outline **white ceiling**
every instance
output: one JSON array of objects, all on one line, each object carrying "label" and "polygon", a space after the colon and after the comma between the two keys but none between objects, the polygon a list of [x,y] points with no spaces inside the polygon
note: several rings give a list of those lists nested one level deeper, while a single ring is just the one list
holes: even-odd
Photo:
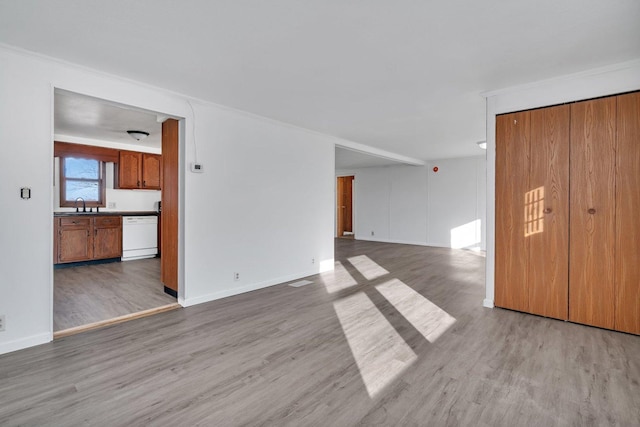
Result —
[{"label": "white ceiling", "polygon": [[[60,135],[127,144],[136,146],[160,149],[161,145],[162,122],[165,117],[159,116],[154,113],[101,100],[94,98],[60,90],[56,90],[54,98],[54,134]],[[128,134],[126,130],[137,130],[149,132],[149,136],[143,140],[137,141]]]},{"label": "white ceiling", "polygon": [[375,156],[360,152],[339,147],[335,147],[335,169],[338,170],[342,169],[343,170],[357,168],[383,166],[398,165],[404,163],[383,157]]},{"label": "white ceiling", "polygon": [[30,0],[16,1],[0,0],[0,42],[194,96],[413,158],[430,159],[478,154],[475,142],[485,139],[485,107],[482,92],[640,58],[640,0],[482,0],[425,1],[393,0],[344,1],[254,0],[109,0]]}]

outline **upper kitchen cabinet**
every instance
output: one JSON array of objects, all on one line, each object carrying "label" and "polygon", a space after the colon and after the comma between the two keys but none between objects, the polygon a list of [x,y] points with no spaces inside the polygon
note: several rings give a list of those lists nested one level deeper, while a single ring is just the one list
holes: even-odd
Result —
[{"label": "upper kitchen cabinet", "polygon": [[142,168],[143,188],[154,189],[160,190],[162,181],[161,179],[162,173],[162,167],[161,169],[162,159],[160,155],[142,153]]},{"label": "upper kitchen cabinet", "polygon": [[162,159],[161,155],[122,150],[119,154],[119,161],[116,168],[115,179],[115,187],[121,189],[138,189],[161,190],[162,174],[161,169]]}]

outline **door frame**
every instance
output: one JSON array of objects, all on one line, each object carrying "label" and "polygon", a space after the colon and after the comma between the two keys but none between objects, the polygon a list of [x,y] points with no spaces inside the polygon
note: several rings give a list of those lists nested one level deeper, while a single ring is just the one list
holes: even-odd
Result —
[{"label": "door frame", "polygon": [[[50,141],[51,153],[52,157],[55,138],[55,125],[54,121],[55,109],[55,91],[59,90],[95,98],[105,102],[147,111],[155,113],[166,118],[173,118],[178,121],[178,150],[177,157],[178,179],[170,183],[177,191],[178,196],[177,215],[177,228],[174,233],[176,239],[177,253],[176,264],[178,289],[176,299],[178,304],[184,306],[185,291],[184,274],[184,223],[183,219],[184,209],[184,189],[185,169],[183,163],[185,156],[185,118],[171,114],[165,113],[149,108],[142,107],[127,101],[119,101],[105,97],[101,94],[90,94],[85,91],[56,84],[51,84],[50,89],[51,128]],[[54,270],[53,249],[55,240],[54,214],[54,192],[60,189],[51,184],[50,201],[50,216],[52,223],[52,231],[50,238],[51,255],[49,264],[50,278],[50,293],[49,298],[50,316],[49,321],[50,341],[54,339],[54,326],[53,322],[54,310]],[[53,185],[55,177],[52,172],[51,177]]]},{"label": "door frame", "polygon": [[352,207],[351,209],[352,217],[352,228],[354,235],[354,239],[356,239],[357,233],[356,210],[357,202],[356,204],[357,196],[356,186],[357,174],[355,173],[342,173],[338,174],[335,174],[334,183],[334,238],[340,237],[342,236],[338,236],[338,178],[349,177],[353,177],[352,184],[352,196],[351,203]]}]

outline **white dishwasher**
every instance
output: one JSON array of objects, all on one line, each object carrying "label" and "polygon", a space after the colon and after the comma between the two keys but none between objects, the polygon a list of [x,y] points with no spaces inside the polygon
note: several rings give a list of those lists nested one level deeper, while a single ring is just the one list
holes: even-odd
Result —
[{"label": "white dishwasher", "polygon": [[157,216],[153,215],[151,216],[123,216],[122,233],[122,249],[123,247],[122,261],[132,260],[155,257],[158,252],[157,243]]}]

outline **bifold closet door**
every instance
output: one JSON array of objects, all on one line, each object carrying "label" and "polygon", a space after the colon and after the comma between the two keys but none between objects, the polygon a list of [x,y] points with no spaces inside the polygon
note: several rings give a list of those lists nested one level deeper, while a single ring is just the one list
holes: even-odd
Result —
[{"label": "bifold closet door", "polygon": [[530,112],[522,112],[496,116],[496,219],[495,282],[495,306],[527,312],[529,308],[528,281],[528,241],[525,236],[525,198],[529,190]]},{"label": "bifold closet door", "polygon": [[525,237],[528,241],[529,249],[529,312],[535,314],[564,320],[568,320],[568,286],[569,274],[568,270],[569,242],[569,169],[570,105],[561,105],[531,111],[530,166],[529,190],[526,194],[526,212]]},{"label": "bifold closet door", "polygon": [[614,279],[616,234],[615,213],[616,109],[616,96],[571,104],[570,203],[569,308],[569,321],[611,329],[614,325]]},{"label": "bifold closet door", "polygon": [[617,96],[617,138],[616,181],[616,226],[617,242],[616,246],[615,315],[615,329],[629,333],[640,334],[640,93],[635,93]]}]

